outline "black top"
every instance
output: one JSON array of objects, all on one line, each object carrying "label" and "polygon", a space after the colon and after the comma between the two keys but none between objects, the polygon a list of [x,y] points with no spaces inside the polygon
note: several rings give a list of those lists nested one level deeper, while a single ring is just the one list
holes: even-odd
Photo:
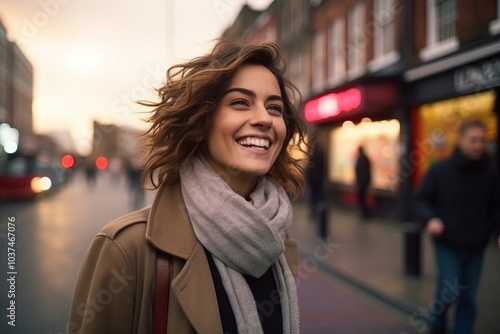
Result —
[{"label": "black top", "polygon": [[498,229],[500,225],[500,202],[499,179],[498,174],[494,167],[490,164],[488,156],[484,155],[480,160],[471,160],[466,158],[457,147],[450,157],[432,165],[422,180],[415,194],[415,208],[418,216],[425,224],[433,217],[439,217],[443,222],[445,229],[442,235],[434,238],[434,241],[452,248],[476,251],[482,250],[487,243],[490,233]]},{"label": "black top", "polygon": [[[277,333],[283,333],[282,315],[281,304],[278,290],[271,266],[261,277],[257,278],[247,275],[243,275],[251,290],[257,305],[257,309],[264,333],[276,334]],[[238,334],[235,317],[226,292],[224,288],[220,274],[210,253],[205,249],[212,276],[217,297],[220,315],[224,334]]]}]

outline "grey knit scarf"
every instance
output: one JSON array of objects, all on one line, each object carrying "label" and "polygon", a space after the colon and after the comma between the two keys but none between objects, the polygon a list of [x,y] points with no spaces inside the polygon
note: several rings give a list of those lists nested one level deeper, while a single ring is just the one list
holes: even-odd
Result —
[{"label": "grey knit scarf", "polygon": [[196,236],[200,242],[213,256],[235,316],[239,333],[263,333],[255,300],[251,291],[242,274],[260,277],[272,266],[281,303],[284,333],[299,333],[299,321],[298,306],[295,282],[284,255],[284,244],[285,234],[292,220],[292,208],[288,197],[284,189],[268,177],[263,177],[247,200],[233,191],[228,185],[210,166],[204,157],[194,157],[182,166],[180,175],[183,198]]}]

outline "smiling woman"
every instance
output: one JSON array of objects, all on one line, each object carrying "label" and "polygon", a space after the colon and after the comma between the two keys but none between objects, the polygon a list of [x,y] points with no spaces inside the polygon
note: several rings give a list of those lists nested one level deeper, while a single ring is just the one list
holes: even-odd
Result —
[{"label": "smiling woman", "polygon": [[206,158],[213,169],[220,175],[224,173],[228,167],[237,172],[226,180],[229,186],[241,196],[246,197],[252,192],[259,177],[266,174],[271,168],[281,152],[287,131],[283,114],[284,105],[278,83],[272,72],[262,65],[245,64],[239,69],[234,76],[214,113],[208,133],[207,138]]},{"label": "smiling woman", "polygon": [[[158,333],[299,333],[298,303],[294,278],[298,261],[296,245],[287,235],[292,219],[291,195],[299,196],[305,185],[304,167],[308,149],[305,139],[307,128],[291,97],[295,88],[283,77],[284,65],[278,47],[271,42],[251,46],[221,39],[209,54],[168,69],[166,84],[159,90],[160,102],[144,104],[153,108],[150,119],[151,127],[146,135],[149,141],[145,148],[145,176],[158,190],[152,206],[117,219],[107,225],[98,235],[87,253],[76,287],[71,314],[71,323],[82,333],[151,333],[153,327],[162,328]],[[107,284],[116,279],[117,273],[134,281],[115,294]],[[165,293],[158,293],[165,284],[172,291],[164,302]],[[160,270],[165,254],[169,261],[165,264],[166,272]],[[302,158],[297,158],[292,147],[303,152]]]}]

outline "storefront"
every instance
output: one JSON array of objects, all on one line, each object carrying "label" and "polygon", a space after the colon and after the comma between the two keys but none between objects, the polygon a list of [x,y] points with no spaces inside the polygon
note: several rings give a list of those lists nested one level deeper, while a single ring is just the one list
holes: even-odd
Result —
[{"label": "storefront", "polygon": [[355,165],[358,154],[358,147],[362,145],[371,162],[372,181],[370,192],[370,205],[380,207],[385,201],[394,202],[398,185],[398,175],[400,152],[400,122],[396,117],[397,101],[397,86],[393,81],[379,81],[367,82],[322,93],[308,100],[305,105],[305,116],[308,121],[315,124],[327,142],[325,155],[329,192],[343,204],[356,205],[355,181]]},{"label": "storefront", "polygon": [[412,193],[432,162],[449,156],[456,145],[458,128],[465,119],[474,118],[482,120],[487,128],[487,149],[493,161],[499,165],[498,150],[500,146],[498,137],[500,100],[500,42],[495,41],[410,69],[404,73],[408,100],[405,109],[408,116],[405,126],[407,135],[402,142],[405,149],[402,155],[400,170],[402,185],[402,220],[408,222],[405,226],[405,271],[414,275],[420,275],[421,250],[420,241],[420,227],[409,222],[418,222],[412,212]]},{"label": "storefront", "polygon": [[[487,150],[493,161],[498,163],[498,137],[499,119],[498,114],[500,78],[500,56],[496,55],[467,63],[411,83],[412,99],[413,103],[411,109],[413,134],[411,162],[414,166],[413,185],[417,184],[431,163],[450,155],[454,148],[457,140],[457,129],[465,119],[474,118],[482,120],[487,128]],[[455,59],[468,59],[464,55],[455,56]]]}]

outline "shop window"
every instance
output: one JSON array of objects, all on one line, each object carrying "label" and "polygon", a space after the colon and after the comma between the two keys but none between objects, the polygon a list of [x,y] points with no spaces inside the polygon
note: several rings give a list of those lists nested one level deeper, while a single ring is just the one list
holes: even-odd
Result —
[{"label": "shop window", "polygon": [[453,152],[458,138],[458,129],[463,120],[470,118],[476,118],[482,120],[486,126],[487,130],[487,147],[488,153],[492,156],[497,153],[496,140],[498,134],[497,123],[497,116],[493,110],[494,109],[495,93],[492,91],[486,91],[455,98],[422,105],[417,112],[415,128],[416,129],[410,163],[416,173],[415,180],[418,181],[431,164],[436,161],[447,157]]},{"label": "shop window", "polygon": [[364,74],[365,69],[367,40],[370,35],[366,32],[365,11],[365,6],[363,3],[359,3],[350,9],[348,15],[348,33],[347,56],[347,65],[348,69],[347,74],[351,80]]},{"label": "shop window", "polygon": [[489,27],[491,35],[492,34],[499,34],[500,32],[500,0],[497,0],[497,19],[493,21],[491,21]]},{"label": "shop window", "polygon": [[457,20],[456,5],[456,0],[427,0],[427,46],[420,53],[420,57],[424,60],[430,60],[457,50],[459,45],[456,35],[456,24]]},{"label": "shop window", "polygon": [[346,68],[345,61],[346,63],[345,55],[346,47],[344,37],[344,20],[341,18],[337,18],[332,21],[329,26],[329,39],[328,48],[329,52],[328,59],[328,81],[330,86],[334,86],[340,83],[344,80],[345,76]]},{"label": "shop window", "polygon": [[399,59],[399,55],[396,49],[396,25],[395,21],[397,8],[395,0],[375,0],[374,5],[373,19],[374,29],[374,59],[370,62],[369,67],[372,72],[388,66],[398,61]]},{"label": "shop window", "polygon": [[366,118],[357,125],[350,121],[344,122],[342,126],[333,129],[330,134],[330,140],[328,160],[328,168],[329,180],[334,183],[347,186],[355,186],[355,163],[357,158],[359,145],[363,147],[370,160],[371,164],[372,179],[371,184],[372,188],[382,190],[393,191],[397,189],[399,182],[400,132],[400,122],[394,119],[374,122]]}]

